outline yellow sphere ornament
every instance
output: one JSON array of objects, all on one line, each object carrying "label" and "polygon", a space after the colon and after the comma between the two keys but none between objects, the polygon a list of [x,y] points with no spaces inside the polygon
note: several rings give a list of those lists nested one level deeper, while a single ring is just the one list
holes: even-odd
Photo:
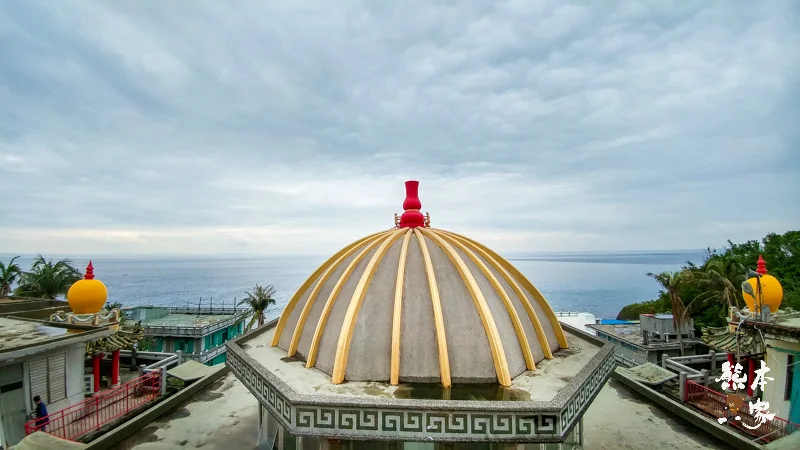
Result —
[{"label": "yellow sphere ornament", "polygon": [[781,284],[774,276],[768,275],[763,257],[759,256],[757,271],[761,276],[748,279],[747,282],[752,288],[752,292],[755,293],[755,297],[747,292],[743,291],[743,297],[750,311],[757,312],[761,312],[761,305],[768,305],[771,313],[776,312],[781,304],[783,296],[783,290]]},{"label": "yellow sphere ornament", "polygon": [[93,314],[99,312],[102,308],[107,299],[108,293],[105,285],[100,281],[94,279],[93,268],[91,260],[86,269],[86,273],[83,279],[79,280],[72,285],[67,294],[67,299],[72,310],[76,314]]}]

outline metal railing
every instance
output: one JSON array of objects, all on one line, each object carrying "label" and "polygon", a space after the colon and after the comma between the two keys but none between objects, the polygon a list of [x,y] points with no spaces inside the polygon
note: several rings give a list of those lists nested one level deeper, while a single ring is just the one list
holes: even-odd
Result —
[{"label": "metal railing", "polygon": [[51,414],[42,418],[36,418],[25,424],[25,434],[29,435],[37,431],[42,431],[61,438],[74,441],[90,432],[95,431],[140,407],[155,401],[164,391],[164,369],[148,373],[118,387]]},{"label": "metal railing", "polygon": [[212,324],[203,325],[191,324],[177,325],[180,322],[176,321],[176,325],[148,325],[144,321],[142,324],[146,336],[203,336],[235,324],[244,319],[245,314],[240,312],[240,314],[217,322]]},{"label": "metal railing", "polygon": [[589,315],[589,313],[584,313],[568,311],[558,311],[553,313],[557,317],[579,317],[585,315]]},{"label": "metal railing", "polygon": [[740,430],[762,442],[769,442],[789,435],[800,429],[800,425],[788,421],[776,416],[771,420],[766,418],[764,423],[753,430],[747,427],[753,427],[762,422],[751,413],[747,401],[741,410],[736,413],[740,420],[728,416],[726,406],[727,394],[720,393],[687,379],[684,391],[684,402],[716,418],[727,418],[726,423]]}]

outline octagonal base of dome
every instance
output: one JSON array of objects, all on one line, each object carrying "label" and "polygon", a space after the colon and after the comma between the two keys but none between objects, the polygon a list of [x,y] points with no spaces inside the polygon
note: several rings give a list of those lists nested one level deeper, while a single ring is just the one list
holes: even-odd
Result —
[{"label": "octagonal base of dome", "polygon": [[543,360],[533,371],[527,371],[514,378],[511,386],[505,389],[495,381],[491,385],[454,385],[448,390],[435,383],[422,386],[406,383],[394,386],[389,383],[350,381],[334,385],[329,375],[315,368],[307,368],[300,359],[286,356],[286,351],[270,345],[276,329],[274,321],[263,328],[228,343],[227,364],[235,374],[287,431],[293,434],[341,439],[398,440],[428,440],[458,442],[561,442],[581,420],[582,415],[607,380],[616,365],[613,355],[613,346],[569,326],[563,327],[570,346],[554,353],[552,360]]}]

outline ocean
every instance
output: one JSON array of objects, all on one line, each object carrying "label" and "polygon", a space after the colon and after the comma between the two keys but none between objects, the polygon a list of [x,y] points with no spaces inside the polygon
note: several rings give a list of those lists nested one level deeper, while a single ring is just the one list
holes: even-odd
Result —
[{"label": "ocean", "polygon": [[[325,256],[264,256],[100,256],[92,258],[96,277],[105,283],[109,292],[109,300],[128,306],[145,305],[203,306],[218,305],[232,306],[235,301],[240,301],[255,284],[273,284],[277,290],[277,305],[268,311],[269,318],[278,317],[293,293],[324,260]],[[627,304],[656,298],[659,292],[659,285],[645,273],[678,269],[688,261],[701,262],[704,254],[703,250],[689,251],[614,252],[594,253],[521,253],[503,255],[513,264],[540,290],[556,311],[590,312],[601,318],[615,318],[621,308]],[[25,271],[29,268],[34,255],[24,255],[17,261]],[[83,271],[88,261],[83,258],[72,257],[73,263]],[[5,263],[14,255],[0,254],[0,259]],[[51,256],[56,259],[64,256]]]}]

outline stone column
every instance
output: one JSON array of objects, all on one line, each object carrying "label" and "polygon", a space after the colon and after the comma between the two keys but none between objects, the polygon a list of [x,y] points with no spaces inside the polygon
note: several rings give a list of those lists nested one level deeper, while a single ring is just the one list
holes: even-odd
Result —
[{"label": "stone column", "polygon": [[101,366],[102,353],[92,355],[93,371],[93,390],[94,394],[99,393],[100,389],[100,382],[101,378],[100,374]]},{"label": "stone column", "polygon": [[710,350],[709,354],[711,359],[711,368],[710,372],[713,376],[716,372],[716,353],[714,350]]},{"label": "stone column", "polygon": [[112,352],[111,382],[112,387],[116,387],[120,385],[119,379],[120,357],[120,351],[121,350],[117,349]]}]

